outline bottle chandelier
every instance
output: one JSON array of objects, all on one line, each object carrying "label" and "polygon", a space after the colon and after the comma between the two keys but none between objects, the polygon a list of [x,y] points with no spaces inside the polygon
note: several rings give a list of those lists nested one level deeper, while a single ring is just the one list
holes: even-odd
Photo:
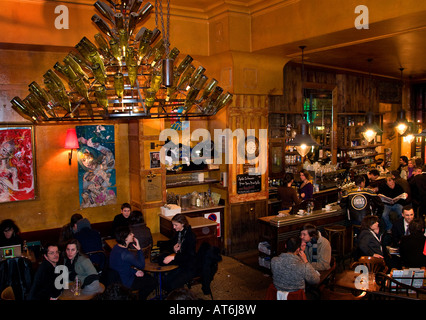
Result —
[{"label": "bottle chandelier", "polygon": [[[142,0],[122,0],[117,3],[111,0],[105,1],[98,0],[94,5],[101,16],[94,14],[91,19],[102,32],[94,36],[95,43],[84,37],[62,61],[57,63],[43,75],[44,87],[34,81],[29,86],[29,93],[25,98],[15,97],[11,100],[12,108],[25,118],[37,123],[58,121],[104,120],[114,118],[156,118],[205,117],[214,115],[232,100],[232,94],[223,90],[215,78],[207,79],[203,65],[195,66],[190,55],[179,58],[180,51],[175,47],[169,50],[168,29],[163,38],[157,27],[153,30],[143,27],[135,31],[148,17],[154,6],[149,2],[142,6]],[[166,15],[169,19],[169,2]],[[162,11],[160,15],[163,24]]]}]

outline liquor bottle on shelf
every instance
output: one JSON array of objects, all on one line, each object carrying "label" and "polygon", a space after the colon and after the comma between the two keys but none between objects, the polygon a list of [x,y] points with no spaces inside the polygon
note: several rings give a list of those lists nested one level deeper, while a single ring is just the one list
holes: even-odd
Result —
[{"label": "liquor bottle on shelf", "polygon": [[105,113],[108,113],[108,99],[105,86],[103,85],[97,85],[99,86],[95,86],[95,89],[94,94],[96,98],[98,105],[100,105],[105,111]]},{"label": "liquor bottle on shelf", "polygon": [[151,83],[150,88],[152,89],[157,93],[160,88],[162,80],[162,76],[161,72],[158,72],[158,70],[154,70],[151,77]]},{"label": "liquor bottle on shelf", "polygon": [[123,98],[124,90],[124,81],[123,74],[119,72],[117,72],[114,76],[114,85],[115,93],[117,94],[118,98]]},{"label": "liquor bottle on shelf", "polygon": [[39,100],[46,111],[50,117],[56,117],[56,113],[54,111],[54,105],[53,98],[42,88],[34,81],[29,85],[29,91],[34,94],[35,97]]},{"label": "liquor bottle on shelf", "polygon": [[23,117],[33,122],[37,120],[37,118],[33,111],[22,101],[20,97],[16,96],[10,101],[14,110]]}]

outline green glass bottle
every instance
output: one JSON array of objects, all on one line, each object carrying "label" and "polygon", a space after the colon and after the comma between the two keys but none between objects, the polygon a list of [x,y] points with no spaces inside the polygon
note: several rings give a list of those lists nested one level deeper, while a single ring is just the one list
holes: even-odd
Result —
[{"label": "green glass bottle", "polygon": [[132,61],[136,61],[135,54],[135,50],[133,46],[127,46],[126,49],[125,59],[126,65],[129,65]]},{"label": "green glass bottle", "polygon": [[171,51],[170,49],[169,55],[168,53],[167,58],[172,60],[176,60],[176,59],[180,53],[180,50],[178,48],[174,47]]},{"label": "green glass bottle", "polygon": [[70,81],[70,86],[76,91],[84,98],[87,100],[89,100],[88,89],[84,82],[81,78],[78,78]]},{"label": "green glass bottle", "polygon": [[138,73],[138,65],[136,61],[134,60],[132,60],[127,66],[128,71],[128,75],[131,87],[134,88],[135,86],[136,81]]},{"label": "green glass bottle", "polygon": [[62,65],[58,62],[56,62],[53,68],[69,80],[67,81],[73,81],[78,78],[79,78],[73,69],[72,69],[67,65]]},{"label": "green glass bottle", "polygon": [[175,72],[173,73],[179,76],[182,74],[191,63],[193,60],[193,58],[189,55],[187,55],[180,63],[177,68]]},{"label": "green glass bottle", "polygon": [[106,71],[105,64],[104,66],[103,60],[100,55],[98,51],[94,51],[90,53],[89,58],[93,68],[93,65],[97,63],[98,64],[100,65],[102,71],[105,73]]},{"label": "green glass bottle", "polygon": [[123,98],[124,90],[124,81],[123,74],[119,72],[117,72],[114,76],[114,86],[115,92],[118,97],[119,98]]},{"label": "green glass bottle", "polygon": [[101,31],[111,38],[113,38],[113,33],[107,23],[100,17],[96,14],[94,15],[93,15],[91,19],[97,26],[100,30]]},{"label": "green glass bottle", "polygon": [[91,70],[91,67],[88,60],[85,59],[81,54],[77,53],[71,51],[67,54],[72,58],[83,68],[88,69],[86,70]]},{"label": "green glass bottle", "polygon": [[83,37],[80,41],[80,42],[86,49],[89,53],[94,52],[92,51],[97,51],[97,49],[96,45],[91,42],[87,37]]},{"label": "green glass bottle", "polygon": [[49,116],[52,117],[56,117],[56,115],[54,111],[54,104],[53,99],[44,89],[39,86],[37,82],[33,81],[29,86],[29,90],[40,102]]},{"label": "green glass bottle", "polygon": [[154,90],[157,93],[160,88],[162,79],[162,74],[156,70],[154,70],[151,76],[151,83],[150,88]]},{"label": "green glass bottle", "polygon": [[110,6],[109,6],[103,2],[98,0],[94,5],[97,10],[107,19],[112,22],[114,22],[114,13]]},{"label": "green glass bottle", "polygon": [[115,59],[116,59],[120,62],[122,57],[121,50],[119,44],[115,39],[111,39],[109,42],[110,44],[111,52]]},{"label": "green glass bottle", "polygon": [[128,35],[126,30],[124,29],[119,29],[118,31],[119,41],[119,45],[123,53],[124,54],[125,54],[127,46],[128,46]]},{"label": "green glass bottle", "polygon": [[191,77],[195,70],[195,68],[191,63],[182,74],[179,80],[179,84],[177,86],[177,90],[187,89],[186,88],[186,87]]},{"label": "green glass bottle", "polygon": [[98,105],[102,107],[105,111],[106,115],[108,112],[108,99],[106,89],[106,87],[102,85],[97,85],[99,86],[95,86],[95,90],[94,92]]},{"label": "green glass bottle", "polygon": [[218,82],[216,79],[212,78],[208,84],[206,86],[203,91],[199,100],[197,103],[201,103],[205,100],[206,100],[218,83]]},{"label": "green glass bottle", "polygon": [[82,68],[77,62],[77,61],[73,59],[71,55],[68,54],[64,59],[63,62],[71,68],[77,75],[81,77],[86,81],[88,81],[88,76],[84,70]]},{"label": "green glass bottle", "polygon": [[150,108],[154,105],[156,94],[156,93],[155,89],[151,88],[148,88],[144,90],[145,96],[145,103],[146,107]]},{"label": "green glass bottle", "polygon": [[66,91],[65,85],[63,83],[59,77],[53,70],[49,69],[43,76],[45,79],[49,79],[53,82],[56,87],[64,91]]},{"label": "green glass bottle", "polygon": [[154,42],[155,44],[155,42],[161,34],[161,31],[157,28],[156,28],[151,32],[153,32],[152,36],[150,40],[150,41],[151,46]]},{"label": "green glass bottle", "polygon": [[98,63],[96,63],[92,66],[92,70],[95,78],[100,84],[105,85],[107,82],[107,77],[105,73],[103,71],[101,67]]},{"label": "green glass bottle", "polygon": [[83,44],[79,42],[79,43],[76,44],[75,47],[77,50],[86,61],[90,61],[89,56],[90,52],[88,50]]},{"label": "green glass bottle", "polygon": [[187,90],[189,90],[189,87],[192,87],[197,80],[202,76],[206,69],[204,67],[200,66],[199,66],[193,74],[188,82]]},{"label": "green glass bottle", "polygon": [[114,58],[111,52],[110,48],[106,39],[100,33],[96,33],[94,37],[99,49],[104,57],[108,59],[110,59]]},{"label": "green glass bottle", "polygon": [[31,92],[28,96],[22,100],[33,110],[33,112],[37,115],[37,119],[48,120],[49,118],[45,112],[43,107],[37,98]]},{"label": "green glass bottle", "polygon": [[37,117],[36,116],[24,102],[20,98],[16,96],[10,101],[14,110],[23,117],[33,122],[37,121]]},{"label": "green glass bottle", "polygon": [[225,94],[221,94],[221,96],[219,97],[214,105],[213,109],[211,112],[212,115],[214,115],[220,110],[224,107],[232,100],[233,96],[233,95],[228,92]]},{"label": "green glass bottle", "polygon": [[202,106],[201,106],[204,114],[210,114],[213,109],[214,105],[216,101],[222,93],[224,89],[219,86],[216,86],[212,93]]},{"label": "green glass bottle", "polygon": [[166,50],[163,39],[160,39],[154,47],[151,54],[152,59],[151,64],[152,68],[153,67],[157,64],[159,60],[161,60]]},{"label": "green glass bottle", "polygon": [[139,46],[138,54],[139,56],[139,60],[141,60],[146,57],[149,56],[151,49],[150,42],[150,38],[151,38],[153,33],[151,30],[147,29],[145,29],[140,41]]},{"label": "green glass bottle", "polygon": [[186,96],[185,102],[184,105],[184,112],[182,113],[188,113],[194,104],[196,100],[197,96],[202,88],[206,82],[208,78],[204,75],[201,75],[191,88],[189,90]]}]

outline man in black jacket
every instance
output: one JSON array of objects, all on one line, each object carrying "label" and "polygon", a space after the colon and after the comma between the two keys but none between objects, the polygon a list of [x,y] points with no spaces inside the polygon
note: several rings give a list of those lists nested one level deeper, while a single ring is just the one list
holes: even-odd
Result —
[{"label": "man in black jacket", "polygon": [[43,261],[38,268],[36,273],[34,277],[33,284],[29,293],[28,300],[56,300],[59,296],[61,294],[62,290],[55,285],[55,280],[61,275],[55,273],[55,269],[57,264],[59,260],[59,250],[57,244],[50,244],[45,246],[44,260]]},{"label": "man in black jacket", "polygon": [[362,221],[365,216],[374,214],[380,217],[382,213],[383,209],[383,204],[377,194],[370,190],[365,188],[365,180],[364,176],[360,175],[355,177],[356,188],[350,190],[347,194],[342,196],[341,202],[340,204],[342,208],[348,210],[348,218],[352,224],[356,224],[360,225]]}]

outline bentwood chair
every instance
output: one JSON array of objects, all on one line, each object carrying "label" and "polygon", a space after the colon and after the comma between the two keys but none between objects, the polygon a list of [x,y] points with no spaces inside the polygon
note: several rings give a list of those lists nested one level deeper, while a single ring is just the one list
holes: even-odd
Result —
[{"label": "bentwood chair", "polygon": [[369,272],[376,273],[381,272],[385,273],[389,270],[385,263],[384,259],[370,256],[361,256],[358,261],[355,261],[355,262],[351,264],[351,269],[353,269],[357,266],[360,265],[364,265],[368,268]]},{"label": "bentwood chair", "polygon": [[[378,272],[376,275],[376,282],[380,288],[380,292],[383,293],[381,297],[386,300],[394,300],[401,299],[401,296],[406,297],[410,299],[420,299],[418,298],[426,299],[426,288],[416,287],[401,281],[408,280],[408,283],[413,283],[414,278],[395,278],[386,274],[382,272]],[[425,278],[416,278],[424,283]],[[397,296],[396,298],[392,296]]]}]

